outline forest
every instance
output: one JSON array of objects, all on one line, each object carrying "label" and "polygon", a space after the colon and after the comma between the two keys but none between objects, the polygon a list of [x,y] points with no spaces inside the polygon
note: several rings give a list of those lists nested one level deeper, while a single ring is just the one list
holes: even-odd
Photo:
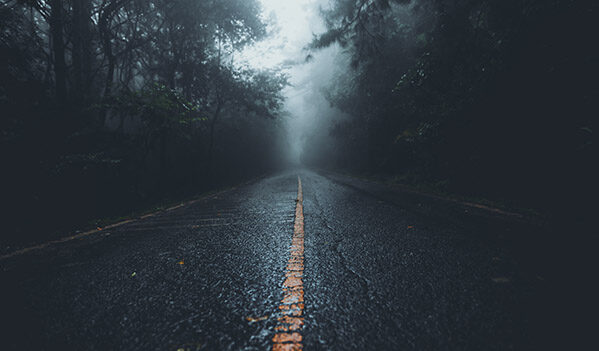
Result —
[{"label": "forest", "polygon": [[173,200],[258,175],[280,164],[284,141],[281,131],[282,91],[288,80],[280,70],[256,69],[235,62],[235,53],[265,37],[266,25],[260,16],[260,4],[255,0],[156,0],[58,0],[6,1],[0,2],[0,144],[2,197],[7,209],[3,216],[4,225],[13,234],[2,239],[20,241],[51,237],[54,231],[100,218],[120,216],[162,201]]},{"label": "forest", "polygon": [[335,77],[324,90],[330,105],[345,113],[346,118],[332,118],[328,138],[308,136],[303,161],[308,164],[345,170],[349,173],[382,176],[393,181],[444,194],[454,194],[476,199],[489,199],[499,204],[566,221],[571,225],[583,222],[593,208],[589,191],[593,181],[592,170],[597,159],[591,153],[594,126],[599,110],[599,50],[596,42],[598,6],[596,2],[551,0],[418,0],[336,0],[331,7],[322,11],[327,30],[315,37],[309,47],[313,53],[328,47],[339,47],[342,55]]},{"label": "forest", "polygon": [[[291,85],[285,65],[257,68],[240,60],[242,50],[269,38],[268,19],[259,0],[1,0],[0,5],[0,144],[2,197],[7,209],[3,213],[6,234],[3,246],[46,238],[74,226],[97,226],[97,218],[112,218],[236,183],[289,165],[290,132],[287,122],[303,112],[288,108],[286,90]],[[581,222],[590,212],[593,159],[593,133],[599,98],[599,50],[596,42],[598,6],[595,2],[558,0],[317,0],[324,30],[315,33],[291,66],[319,65],[318,53],[335,47],[334,65],[320,67],[334,75],[318,92],[343,119],[320,113],[312,127],[294,131],[301,134],[301,161],[306,167],[381,177],[405,185],[526,210],[550,218],[557,214],[566,221]]]}]

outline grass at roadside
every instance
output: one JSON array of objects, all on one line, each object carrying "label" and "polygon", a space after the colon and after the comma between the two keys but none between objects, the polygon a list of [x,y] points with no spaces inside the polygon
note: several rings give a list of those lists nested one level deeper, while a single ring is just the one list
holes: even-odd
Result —
[{"label": "grass at roadside", "polygon": [[96,230],[100,230],[105,227],[116,225],[121,222],[140,219],[145,216],[162,212],[176,207],[185,205],[235,188],[241,185],[250,183],[265,176],[261,175],[233,184],[220,186],[213,189],[202,191],[191,195],[160,199],[143,204],[132,210],[117,216],[96,218],[88,221],[86,224],[73,225],[59,230],[50,230],[43,235],[35,236],[42,238],[35,240],[23,240],[0,246],[0,256],[9,255],[22,249],[74,236]]},{"label": "grass at roadside", "polygon": [[541,223],[546,222],[546,215],[534,208],[523,207],[506,200],[496,199],[491,199],[480,196],[475,196],[462,194],[448,190],[446,181],[429,182],[421,180],[405,174],[397,174],[393,175],[387,174],[365,173],[350,173],[342,171],[335,171],[341,174],[367,181],[380,183],[399,190],[413,192],[442,198],[453,201],[491,208],[520,215],[524,218],[528,218]]}]

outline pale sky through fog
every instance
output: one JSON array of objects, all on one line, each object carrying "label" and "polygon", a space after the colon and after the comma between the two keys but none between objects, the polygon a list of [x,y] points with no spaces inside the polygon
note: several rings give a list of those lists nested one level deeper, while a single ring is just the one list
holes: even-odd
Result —
[{"label": "pale sky through fog", "polygon": [[318,125],[319,114],[331,108],[322,95],[321,90],[326,86],[333,75],[334,57],[338,50],[333,48],[312,52],[314,59],[306,64],[305,59],[308,54],[305,48],[313,38],[313,34],[318,34],[326,30],[319,14],[319,8],[328,6],[329,0],[261,0],[265,20],[270,23],[269,30],[272,34],[263,41],[245,50],[240,58],[256,68],[268,68],[283,67],[285,72],[289,75],[291,86],[285,89],[284,93],[287,98],[286,109],[291,113],[287,124],[292,157],[297,161],[301,152],[302,143],[307,134],[313,132],[313,126]]},{"label": "pale sky through fog", "polygon": [[273,33],[270,37],[245,51],[243,57],[254,67],[275,67],[287,60],[297,60],[306,55],[301,50],[312,40],[312,33],[319,33],[325,30],[318,13],[320,4],[325,4],[327,0],[260,0],[263,8],[263,17],[272,24],[269,29]]}]

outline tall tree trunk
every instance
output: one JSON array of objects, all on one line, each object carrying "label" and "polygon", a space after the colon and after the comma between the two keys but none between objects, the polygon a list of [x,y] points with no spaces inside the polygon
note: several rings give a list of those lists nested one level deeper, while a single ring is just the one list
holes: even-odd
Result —
[{"label": "tall tree trunk", "polygon": [[160,136],[160,185],[161,195],[165,194],[168,187],[168,162],[167,151],[168,131],[167,126],[161,127]]},{"label": "tall tree trunk", "polygon": [[50,2],[51,8],[50,21],[50,28],[52,39],[52,47],[54,55],[54,67],[56,90],[56,98],[59,105],[63,106],[66,102],[67,93],[66,82],[66,73],[65,50],[63,35],[63,27],[64,29],[62,0],[51,0]]},{"label": "tall tree trunk", "polygon": [[220,115],[223,104],[221,92],[221,80],[221,64],[222,42],[222,35],[219,35],[218,49],[217,60],[217,76],[215,82],[216,107],[215,112],[212,119],[210,123],[209,152],[209,176],[211,181],[215,180],[214,179],[214,139],[215,127]]},{"label": "tall tree trunk", "polygon": [[73,61],[74,78],[75,82],[74,86],[73,93],[78,103],[84,104],[88,98],[89,94],[91,67],[91,37],[90,33],[91,17],[91,0],[75,0],[73,3],[73,51],[72,55]]},{"label": "tall tree trunk", "polygon": [[106,75],[104,93],[104,99],[110,96],[112,92],[112,85],[114,77],[114,73],[116,61],[113,53],[112,46],[111,34],[108,28],[108,14],[100,18],[99,26],[100,32],[102,39],[102,43],[104,54],[108,61],[107,73]]},{"label": "tall tree trunk", "polygon": [[105,85],[104,98],[110,97],[112,93],[112,89],[114,78],[114,74],[116,63],[116,59],[112,51],[112,47],[109,39],[106,45],[106,53],[108,60],[107,74],[106,76]]},{"label": "tall tree trunk", "polygon": [[214,168],[214,141],[215,127],[220,115],[222,107],[222,103],[219,97],[218,99],[216,109],[212,119],[210,123],[209,148],[209,159],[208,157],[209,165],[209,169],[210,177],[213,178]]},{"label": "tall tree trunk", "polygon": [[[112,45],[112,34],[110,30],[110,22],[112,21],[112,17],[121,4],[116,0],[112,0],[102,11],[99,17],[98,26],[102,42],[102,47],[105,55],[108,61],[108,64],[105,83],[103,99],[106,100],[111,96],[114,77],[114,73],[116,64],[116,58],[113,52]],[[100,114],[100,121],[103,121],[106,116],[107,111],[105,107],[102,107]]]}]

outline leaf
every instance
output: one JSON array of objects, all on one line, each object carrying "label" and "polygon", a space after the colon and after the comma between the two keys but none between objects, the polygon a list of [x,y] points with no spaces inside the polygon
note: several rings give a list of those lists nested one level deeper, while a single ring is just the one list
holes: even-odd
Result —
[{"label": "leaf", "polygon": [[580,128],[582,131],[585,131],[591,134],[592,134],[592,129],[589,127],[584,127]]},{"label": "leaf", "polygon": [[260,317],[253,318],[255,317],[246,317],[246,320],[249,322],[254,322],[267,320],[270,316],[268,315]]}]

